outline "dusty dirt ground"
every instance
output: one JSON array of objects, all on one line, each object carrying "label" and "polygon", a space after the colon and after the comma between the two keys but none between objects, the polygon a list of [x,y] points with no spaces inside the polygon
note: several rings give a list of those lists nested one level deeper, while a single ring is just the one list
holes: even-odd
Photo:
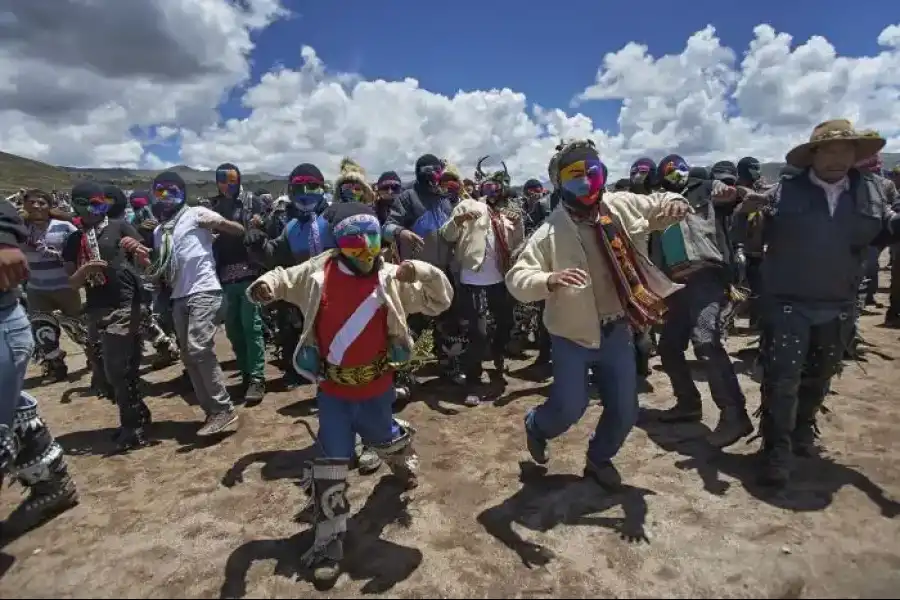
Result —
[{"label": "dusty dirt ground", "polygon": [[[417,425],[423,482],[410,504],[400,500],[386,472],[351,478],[352,515],[346,572],[331,591],[316,591],[297,564],[309,537],[308,525],[295,519],[306,498],[295,484],[305,458],[310,456],[315,420],[309,385],[292,392],[272,392],[260,406],[241,409],[241,431],[213,446],[194,445],[200,410],[187,404],[169,382],[180,374],[180,366],[154,372],[145,367],[158,445],[124,456],[106,456],[117,413],[107,401],[81,395],[88,381],[81,356],[74,356],[71,382],[32,388],[69,459],[81,492],[81,505],[0,550],[0,597],[271,598],[384,596],[402,598],[501,598],[562,597],[705,598],[896,597],[900,592],[900,481],[898,470],[900,401],[900,332],[879,328],[881,314],[863,317],[865,336],[878,347],[861,366],[850,362],[827,402],[832,411],[821,422],[828,458],[803,460],[791,489],[773,496],[754,486],[752,455],[759,443],[740,444],[721,457],[703,443],[706,426],[658,426],[643,423],[632,433],[617,461],[631,488],[611,497],[580,477],[586,440],[602,409],[593,405],[579,425],[553,444],[549,473],[542,477],[527,466],[522,423],[524,412],[546,394],[546,383],[522,380],[514,373],[526,363],[515,363],[506,394],[495,403],[466,409],[455,390],[426,385],[400,414]],[[667,378],[656,370],[640,400],[647,409],[662,409],[672,402]],[[747,364],[736,358],[752,410],[758,405],[758,387],[746,373]],[[0,513],[5,515],[20,498],[17,486],[2,490]],[[728,345],[736,354],[751,338],[735,336]],[[711,426],[717,414],[701,381]],[[220,355],[226,362],[231,355],[223,338]]]}]

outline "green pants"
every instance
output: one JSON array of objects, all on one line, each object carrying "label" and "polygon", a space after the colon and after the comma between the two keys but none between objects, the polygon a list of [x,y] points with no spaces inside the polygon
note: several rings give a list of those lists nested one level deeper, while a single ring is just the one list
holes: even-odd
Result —
[{"label": "green pants", "polygon": [[245,292],[252,282],[247,282],[232,283],[223,285],[226,303],[225,326],[226,333],[236,357],[237,367],[244,377],[256,381],[265,381],[265,345],[263,333],[263,322],[260,307],[247,299]]}]

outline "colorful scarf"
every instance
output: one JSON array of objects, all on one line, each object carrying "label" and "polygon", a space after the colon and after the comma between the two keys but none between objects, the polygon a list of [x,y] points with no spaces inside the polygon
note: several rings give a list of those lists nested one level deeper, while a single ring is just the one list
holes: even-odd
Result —
[{"label": "colorful scarf", "polygon": [[182,205],[172,218],[161,225],[161,237],[159,247],[157,251],[156,257],[148,268],[146,274],[151,280],[164,280],[170,285],[174,283],[175,279],[173,255],[174,241],[173,232],[178,221],[185,212],[186,206]]},{"label": "colorful scarf", "polygon": [[636,329],[643,329],[663,323],[667,309],[662,298],[648,289],[646,279],[638,267],[637,255],[629,238],[621,233],[608,208],[601,201],[599,220],[596,227],[597,238],[613,277],[617,294],[625,310],[629,324]]},{"label": "colorful scarf", "polygon": [[503,220],[503,214],[497,209],[487,204],[490,220],[497,246],[500,271],[505,276],[511,267],[511,255],[506,236],[506,229]]}]

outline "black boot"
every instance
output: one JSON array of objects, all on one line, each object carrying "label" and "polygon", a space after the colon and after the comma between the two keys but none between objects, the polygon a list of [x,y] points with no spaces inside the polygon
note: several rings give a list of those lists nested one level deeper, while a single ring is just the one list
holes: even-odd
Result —
[{"label": "black boot", "polygon": [[699,422],[702,420],[702,401],[698,398],[687,401],[676,399],[676,405],[672,408],[660,414],[658,420],[664,423],[676,423]]},{"label": "black boot", "polygon": [[741,406],[729,407],[721,411],[720,418],[715,430],[709,435],[707,439],[710,444],[717,448],[725,448],[732,445],[741,439],[753,433],[754,429],[751,421],[744,406],[740,405]]},{"label": "black boot", "polygon": [[320,458],[312,463],[310,479],[315,510],[314,523],[314,543],[301,558],[302,564],[313,569],[313,578],[318,583],[334,582],[340,574],[340,564],[344,557],[343,542],[347,529],[347,523],[350,507],[346,494],[349,465],[348,460]]},{"label": "black boot", "polygon": [[760,431],[763,442],[759,455],[760,461],[760,469],[758,480],[761,485],[777,488],[782,488],[787,485],[790,479],[792,464],[791,439],[778,436],[771,417],[763,409],[760,422]]},{"label": "black boot", "polygon": [[3,524],[3,535],[15,537],[36,527],[78,503],[77,491],[68,471],[62,449],[54,439],[37,412],[37,405],[17,408],[14,431],[21,444],[12,468],[12,474],[29,492],[28,496],[9,516]]},{"label": "black boot", "polygon": [[60,357],[46,362],[45,367],[47,375],[54,383],[64,381],[68,378],[68,369],[66,364],[64,358]]}]

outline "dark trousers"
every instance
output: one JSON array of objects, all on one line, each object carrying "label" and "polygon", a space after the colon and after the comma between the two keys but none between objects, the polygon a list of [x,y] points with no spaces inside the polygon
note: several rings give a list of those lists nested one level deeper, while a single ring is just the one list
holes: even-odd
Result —
[{"label": "dark trousers", "polygon": [[143,315],[142,306],[120,308],[106,312],[98,317],[98,322],[102,351],[102,361],[106,379],[110,384],[119,413],[121,426],[125,428],[136,429],[148,424],[150,420],[150,411],[141,396],[139,388],[139,371],[143,343],[140,326]]},{"label": "dark trousers", "polygon": [[762,268],[763,258],[756,256],[747,256],[746,279],[750,292],[748,311],[748,315],[751,326],[755,326],[759,322],[760,314],[760,299],[762,292]]},{"label": "dark trousers", "polygon": [[900,244],[896,244],[890,247],[892,260],[891,261],[890,276],[891,280],[890,285],[890,294],[888,314],[894,317],[900,317]]},{"label": "dark trousers", "polygon": [[696,356],[706,367],[707,378],[713,400],[721,410],[744,408],[745,400],[732,363],[724,347],[722,337],[722,311],[729,303],[727,283],[717,271],[709,270],[696,273],[687,283],[686,287],[667,298],[668,312],[659,341],[658,349],[662,365],[669,377],[678,403],[687,407],[699,407],[701,403],[700,393],[695,384],[685,354],[689,341],[693,346]]},{"label": "dark trousers", "polygon": [[[460,306],[468,339],[462,358],[463,370],[467,381],[476,384],[482,379],[482,364],[486,349],[490,347],[495,365],[502,369],[505,356],[506,346],[509,341],[513,323],[512,307],[513,301],[503,281],[489,286],[459,285]],[[489,340],[480,327],[481,307],[481,297],[483,293],[487,308],[494,318],[495,328],[493,338]]]},{"label": "dark trousers", "polygon": [[762,384],[763,434],[767,446],[790,452],[792,436],[798,428],[814,426],[817,412],[824,400],[832,378],[838,371],[844,351],[852,336],[854,321],[852,307],[836,315],[811,314],[790,305],[777,305],[766,311],[764,333],[766,347],[763,356],[764,375]]}]

